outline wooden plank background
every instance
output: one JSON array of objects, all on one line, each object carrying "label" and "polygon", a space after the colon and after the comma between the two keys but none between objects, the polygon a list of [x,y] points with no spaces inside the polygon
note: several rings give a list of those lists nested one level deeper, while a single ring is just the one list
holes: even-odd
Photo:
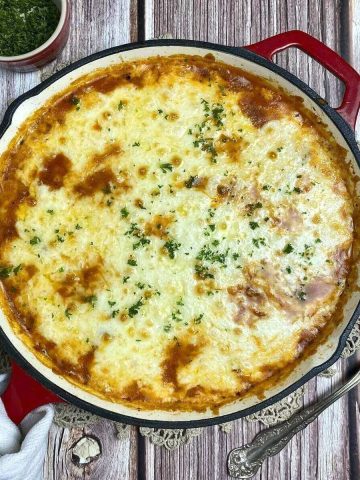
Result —
[{"label": "wooden plank background", "polygon": [[[249,44],[274,34],[296,28],[310,33],[338,52],[360,71],[360,0],[95,0],[72,0],[72,26],[70,40],[58,61],[42,69],[49,73],[59,64],[72,61],[105,48],[133,41],[147,39],[169,34],[176,38],[196,39],[237,46]],[[102,420],[90,427],[68,429],[52,426],[50,434],[44,472],[44,480],[221,480],[227,478],[226,463],[227,454],[233,448],[250,441],[262,426],[242,420],[234,422],[232,432],[226,435],[217,427],[208,428],[188,445],[171,452],[155,446],[139,435],[136,428],[132,427],[128,440],[117,439],[114,425],[110,421]],[[358,391],[353,391],[330,408],[315,422],[294,438],[287,448],[267,462],[256,476],[255,480],[360,480],[360,420]],[[314,61],[296,49],[279,54],[276,61],[308,83],[334,106],[340,102],[342,85]],[[38,83],[41,72],[23,74],[0,71],[0,119],[11,100]],[[358,364],[360,357],[338,362],[338,373],[331,379],[317,378],[308,383],[304,402],[313,402],[343,380]],[[86,466],[79,466],[73,461],[72,447],[83,435],[91,435],[100,441],[102,452],[98,458]]]}]

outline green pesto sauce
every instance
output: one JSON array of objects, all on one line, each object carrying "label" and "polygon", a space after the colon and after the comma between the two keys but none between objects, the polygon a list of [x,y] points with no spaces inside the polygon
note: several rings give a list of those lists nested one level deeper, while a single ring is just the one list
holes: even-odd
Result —
[{"label": "green pesto sauce", "polygon": [[48,40],[55,30],[58,24],[60,16],[60,12],[56,5],[50,0],[0,0],[0,56],[14,56],[23,54],[31,51],[37,48]]}]

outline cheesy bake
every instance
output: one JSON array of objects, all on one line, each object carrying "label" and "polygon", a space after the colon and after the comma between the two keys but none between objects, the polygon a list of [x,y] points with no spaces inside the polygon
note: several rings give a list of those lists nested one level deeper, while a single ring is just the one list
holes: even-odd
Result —
[{"label": "cheesy bake", "polygon": [[338,314],[349,269],[353,237],[353,205],[350,174],[344,161],[345,151],[301,100],[268,81],[215,60],[211,54],[206,57],[179,55],[138,60],[100,69],[75,81],[26,121],[1,158],[0,220],[2,303],[15,332],[43,363],[78,386],[103,398],[137,408],[188,411],[217,410],[220,406],[271,385],[271,379],[292,368],[307,348],[316,346],[324,330]]}]

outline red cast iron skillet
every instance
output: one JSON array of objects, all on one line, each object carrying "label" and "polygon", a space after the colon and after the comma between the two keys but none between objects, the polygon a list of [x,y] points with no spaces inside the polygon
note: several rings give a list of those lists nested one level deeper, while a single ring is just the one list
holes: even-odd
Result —
[{"label": "red cast iron skillet", "polygon": [[[186,46],[203,48],[209,51],[229,53],[249,60],[267,68],[294,84],[307,96],[314,100],[336,126],[346,141],[360,168],[360,153],[356,143],[353,131],[360,105],[360,75],[336,53],[316,39],[301,31],[290,31],[242,48],[220,46],[211,43],[185,40],[155,40],[116,47],[91,55],[71,65],[57,73],[38,86],[21,96],[10,105],[0,127],[0,139],[10,124],[14,112],[23,101],[45,89],[56,80],[71,71],[94,60],[117,53],[149,46]],[[13,345],[0,327],[0,341],[12,358],[12,375],[7,389],[2,397],[9,416],[16,423],[20,422],[25,415],[33,409],[47,403],[67,401],[96,414],[120,422],[159,428],[192,428],[227,422],[256,412],[284,398],[319,373],[334,363],[339,357],[345,345],[347,338],[360,314],[360,301],[354,310],[348,323],[339,338],[336,350],[327,361],[313,368],[297,381],[276,395],[252,407],[230,414],[197,420],[185,421],[172,421],[146,420],[109,411],[83,400],[54,384],[30,364]],[[321,97],[295,76],[274,64],[271,59],[276,53],[290,47],[297,47],[312,57],[342,81],[345,86],[345,92],[340,108],[332,109]]]}]

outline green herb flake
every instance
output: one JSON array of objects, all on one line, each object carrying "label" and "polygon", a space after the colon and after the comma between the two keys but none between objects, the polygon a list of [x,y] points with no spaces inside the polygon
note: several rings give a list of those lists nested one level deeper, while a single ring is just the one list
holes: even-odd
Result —
[{"label": "green herb flake", "polygon": [[120,211],[122,218],[127,218],[129,214],[129,212],[126,207],[123,207]]},{"label": "green herb flake", "polygon": [[13,269],[13,273],[16,275],[19,273],[22,268],[22,264],[20,264]]},{"label": "green herb flake", "polygon": [[159,167],[160,167],[163,173],[166,173],[167,171],[171,172],[173,170],[173,166],[169,163],[161,163]]},{"label": "green herb flake", "polygon": [[322,243],[322,242],[320,238],[316,238],[318,239],[315,239],[315,243]]},{"label": "green herb flake", "polygon": [[290,274],[292,271],[290,266],[287,266],[286,268],[286,272]]},{"label": "green herb flake", "polygon": [[293,253],[294,248],[293,247],[289,242],[283,249],[283,253],[290,254],[292,251]]},{"label": "green herb flake", "polygon": [[195,272],[198,278],[202,280],[209,278],[213,279],[214,277],[214,276],[210,271],[209,267],[206,266],[202,264],[196,264],[195,267]]},{"label": "green herb flake", "polygon": [[69,320],[70,318],[72,315],[72,314],[69,308],[66,308],[65,313],[65,315]]},{"label": "green herb flake", "polygon": [[8,278],[12,272],[13,270],[13,266],[7,266],[9,267],[1,266],[0,269],[0,278]]},{"label": "green herb flake", "polygon": [[120,101],[118,105],[118,110],[120,111],[125,107],[125,103],[122,101]]},{"label": "green herb flake", "polygon": [[124,284],[126,284],[130,277],[131,276],[124,276],[122,282]]},{"label": "green herb flake", "polygon": [[163,328],[165,332],[169,332],[172,328],[173,327],[169,324],[168,324],[163,327]]},{"label": "green herb flake", "polygon": [[198,315],[200,316],[195,317],[193,321],[195,325],[196,324],[200,324],[202,319],[204,316],[203,312],[202,314]]},{"label": "green herb flake", "polygon": [[254,238],[252,239],[252,243],[254,244],[256,248],[260,248],[260,246],[264,246],[266,245],[265,240],[265,238],[261,237],[259,238]]},{"label": "green herb flake", "polygon": [[54,215],[54,210],[52,209],[48,209],[47,212],[48,214],[53,215]]},{"label": "green herb flake", "polygon": [[111,307],[115,305],[117,303],[114,301],[108,301],[109,306]]},{"label": "green herb flake", "polygon": [[131,318],[138,314],[140,309],[144,304],[141,297],[139,300],[128,309],[128,313]]},{"label": "green herb flake", "polygon": [[88,295],[90,296],[85,296],[83,299],[85,302],[91,304],[91,305],[94,309],[97,300],[97,296],[95,295]]},{"label": "green herb flake", "polygon": [[189,179],[184,182],[185,187],[189,189],[193,187],[193,186],[197,184],[199,178],[196,174],[196,176],[190,176]]},{"label": "green herb flake", "polygon": [[252,230],[256,230],[254,229],[259,228],[259,224],[257,222],[251,221],[250,220],[249,225]]},{"label": "green herb flake", "polygon": [[127,262],[128,265],[133,266],[137,266],[137,263],[135,259],[131,258],[129,258]]},{"label": "green herb flake", "polygon": [[41,240],[38,236],[34,236],[34,237],[30,239],[30,244],[33,245],[39,244],[41,241]]},{"label": "green herb flake", "polygon": [[140,146],[140,142],[138,140],[136,143],[135,141],[132,145],[132,147],[139,147]]},{"label": "green herb flake", "polygon": [[168,251],[168,254],[171,259],[174,259],[175,257],[175,252],[180,248],[181,244],[176,242],[173,240],[169,240],[164,244],[164,248]]}]

